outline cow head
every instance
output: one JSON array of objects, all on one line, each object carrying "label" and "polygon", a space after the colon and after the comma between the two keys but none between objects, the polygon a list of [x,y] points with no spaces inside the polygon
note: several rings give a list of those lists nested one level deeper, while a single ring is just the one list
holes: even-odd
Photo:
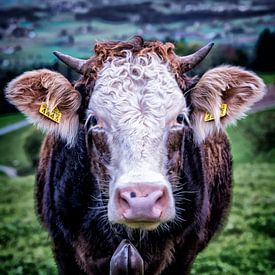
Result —
[{"label": "cow head", "polygon": [[[122,42],[98,43],[95,48],[96,56],[86,61],[73,58],[57,52],[55,54],[65,63],[83,75],[74,87],[61,74],[45,70],[39,70],[25,73],[14,80],[7,87],[7,98],[13,103],[35,123],[46,132],[60,137],[73,147],[80,127],[85,127],[87,144],[91,159],[91,168],[103,192],[108,192],[108,218],[111,223],[126,224],[130,228],[154,229],[168,221],[177,220],[176,199],[175,191],[182,190],[181,176],[183,148],[183,133],[185,129],[192,132],[193,144],[198,146],[215,134],[223,130],[225,126],[243,116],[250,106],[263,96],[264,83],[255,74],[238,67],[222,66],[209,70],[199,79],[187,77],[184,73],[191,69],[203,59],[211,49],[211,43],[192,55],[179,58],[174,52],[174,46],[169,43],[163,44],[159,42],[144,42],[139,36],[131,42]],[[42,102],[45,102],[50,112],[57,106],[62,115],[61,121],[57,123],[42,115],[38,111]],[[226,116],[220,117],[220,106],[225,103],[227,107]],[[205,121],[206,112],[213,114],[213,120]],[[80,119],[85,112],[85,120]],[[84,86],[84,92],[79,88]]]}]

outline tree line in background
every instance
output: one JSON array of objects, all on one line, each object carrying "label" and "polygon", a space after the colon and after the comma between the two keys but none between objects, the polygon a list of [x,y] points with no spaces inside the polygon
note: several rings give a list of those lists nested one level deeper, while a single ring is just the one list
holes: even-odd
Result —
[{"label": "tree line in background", "polygon": [[271,72],[275,72],[275,32],[271,32],[269,29],[265,29],[260,35],[256,46],[255,53],[255,59],[252,64],[252,68],[256,70],[256,71]]},{"label": "tree line in background", "polygon": [[[246,49],[242,48],[237,48],[232,45],[228,44],[220,45],[216,45],[211,52],[211,53],[204,61],[202,65],[205,64],[203,67],[199,66],[198,74],[211,67],[218,66],[221,64],[229,64],[241,66],[245,67],[258,72],[275,72],[275,32],[270,31],[270,29],[265,29],[259,36],[258,40],[256,43],[253,53],[248,53]],[[191,53],[198,49],[202,45],[187,45],[182,41],[174,41],[169,37],[165,40],[174,42],[176,46],[177,54],[182,55],[186,55]]]},{"label": "tree line in background", "polygon": [[[260,72],[275,72],[275,32],[271,32],[269,29],[265,29],[259,36],[253,54],[249,55],[244,48],[235,48],[234,45],[216,45],[211,54],[205,60],[193,73],[200,75],[209,68],[223,64],[231,64],[241,66]],[[0,91],[3,91],[8,82],[15,77],[25,71],[43,68],[48,68],[52,70],[61,71],[62,74],[71,80],[73,75],[71,70],[56,62],[53,64],[42,64],[26,68],[17,68],[17,70],[0,70]],[[186,55],[191,53],[198,49],[201,45],[195,44],[188,44],[183,41],[173,41],[173,38],[167,37],[166,41],[175,42],[177,54],[182,55]],[[15,112],[15,108],[5,101],[3,92],[0,92],[0,114]]]}]

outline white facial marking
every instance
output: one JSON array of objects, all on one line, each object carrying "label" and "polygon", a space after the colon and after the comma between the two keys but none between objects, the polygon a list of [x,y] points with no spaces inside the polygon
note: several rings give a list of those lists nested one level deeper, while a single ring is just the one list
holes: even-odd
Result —
[{"label": "white facial marking", "polygon": [[112,198],[114,194],[113,190],[119,186],[124,186],[137,183],[156,184],[168,187],[170,195],[171,204],[171,208],[174,207],[174,203],[171,188],[166,176],[167,151],[166,146],[166,136],[172,121],[174,121],[179,113],[187,113],[186,103],[182,92],[178,86],[174,76],[169,70],[169,66],[165,63],[154,53],[147,54],[146,56],[133,56],[130,51],[126,51],[126,57],[117,57],[105,63],[98,76],[91,99],[89,103],[88,114],[92,113],[104,122],[106,132],[111,153],[110,173],[112,180],[109,188],[110,192],[109,211],[110,213],[114,207]]}]

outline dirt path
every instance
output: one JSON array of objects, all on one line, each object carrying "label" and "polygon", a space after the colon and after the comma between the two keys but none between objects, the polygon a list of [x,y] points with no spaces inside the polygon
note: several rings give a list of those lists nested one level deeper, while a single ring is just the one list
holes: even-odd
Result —
[{"label": "dirt path", "polygon": [[4,127],[2,128],[0,128],[0,136],[4,135],[13,131],[17,130],[26,126],[30,124],[30,122],[26,120],[25,120],[15,123],[12,124]]},{"label": "dirt path", "polygon": [[271,108],[275,106],[275,85],[268,85],[267,88],[267,92],[263,99],[255,104],[252,108],[250,112],[256,112]]},{"label": "dirt path", "polygon": [[17,176],[17,172],[15,168],[7,166],[1,165],[0,166],[0,172],[2,172],[8,176],[11,177],[15,177]]}]

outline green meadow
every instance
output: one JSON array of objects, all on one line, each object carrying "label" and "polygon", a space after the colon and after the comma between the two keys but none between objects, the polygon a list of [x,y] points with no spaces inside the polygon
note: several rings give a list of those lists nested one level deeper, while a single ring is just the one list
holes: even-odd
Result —
[{"label": "green meadow", "polygon": [[2,115],[0,117],[0,128],[10,125],[10,124],[18,122],[24,119],[24,115],[20,113],[12,113],[8,114]]},{"label": "green meadow", "polygon": [[[227,130],[231,141],[234,161],[234,182],[232,206],[224,228],[212,241],[209,245],[196,259],[191,274],[275,274],[275,263],[274,259],[275,251],[275,197],[274,193],[275,183],[275,150],[271,143],[272,139],[268,138],[270,134],[275,133],[272,123],[274,124],[275,109],[263,112],[251,114],[235,126]],[[0,175],[0,270],[0,274],[57,274],[56,267],[52,256],[50,240],[47,233],[38,222],[35,214],[33,194],[34,190],[34,173],[25,171],[32,171],[30,161],[25,154],[24,145],[34,130],[30,126],[4,136],[0,137],[0,164],[15,166],[22,175],[11,179],[4,175]]]}]

